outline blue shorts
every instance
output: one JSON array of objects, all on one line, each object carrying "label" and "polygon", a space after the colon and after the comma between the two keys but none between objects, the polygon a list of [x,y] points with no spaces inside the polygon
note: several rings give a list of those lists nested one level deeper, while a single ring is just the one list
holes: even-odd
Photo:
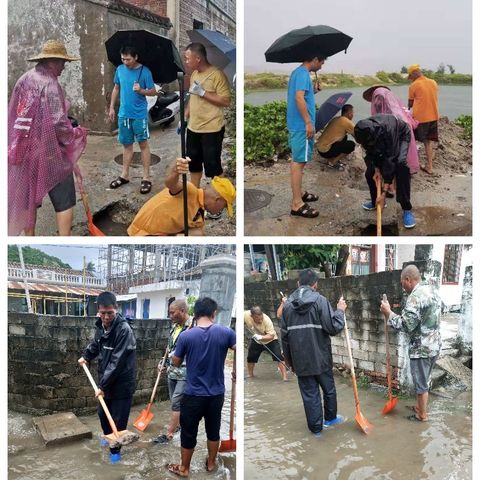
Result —
[{"label": "blue shorts", "polygon": [[118,117],[118,140],[120,144],[125,145],[130,145],[136,142],[142,142],[147,140],[150,138],[147,118],[141,119],[131,119],[123,117]]},{"label": "blue shorts", "polygon": [[306,131],[289,131],[289,146],[292,152],[292,158],[294,162],[301,163],[305,163],[311,160],[313,155],[314,139],[315,138],[307,139],[306,135]]}]

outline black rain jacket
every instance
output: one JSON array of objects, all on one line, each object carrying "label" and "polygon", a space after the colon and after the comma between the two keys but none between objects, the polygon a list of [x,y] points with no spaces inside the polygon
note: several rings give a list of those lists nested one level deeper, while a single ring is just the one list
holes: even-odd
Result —
[{"label": "black rain jacket", "polygon": [[283,352],[285,357],[297,375],[302,376],[319,375],[333,368],[330,336],[334,336],[343,330],[345,323],[345,315],[341,309],[334,312],[328,300],[311,287],[307,286],[300,286],[287,300],[283,309],[281,321],[281,333]]},{"label": "black rain jacket", "polygon": [[95,322],[96,329],[94,339],[86,348],[83,353],[85,360],[90,361],[98,357],[98,386],[105,394],[105,398],[112,398],[119,399],[131,397],[135,393],[136,371],[136,340],[129,322],[122,315],[117,314],[109,331],[105,332],[100,318]]},{"label": "black rain jacket", "polygon": [[411,137],[410,130],[407,124],[403,121],[390,114],[378,114],[357,122],[355,127],[354,134],[356,141],[362,145],[366,151],[365,161],[373,163],[375,167],[379,169],[384,180],[388,184],[392,183],[395,173],[396,165],[402,163],[407,165],[407,157],[408,147]]}]

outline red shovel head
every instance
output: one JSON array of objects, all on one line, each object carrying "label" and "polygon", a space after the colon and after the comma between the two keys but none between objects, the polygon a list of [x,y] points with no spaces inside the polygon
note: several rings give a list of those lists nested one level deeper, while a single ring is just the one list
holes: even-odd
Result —
[{"label": "red shovel head", "polygon": [[99,228],[94,225],[93,221],[93,217],[90,210],[88,210],[87,215],[88,223],[88,227],[89,231],[92,236],[105,236],[105,235]]},{"label": "red shovel head", "polygon": [[391,396],[387,401],[382,411],[382,414],[385,415],[389,413],[394,409],[398,402],[398,399],[399,398]]},{"label": "red shovel head", "polygon": [[361,429],[365,434],[369,434],[373,428],[373,425],[368,422],[368,421],[363,415],[359,409],[358,408],[355,417],[356,422]]},{"label": "red shovel head", "polygon": [[228,440],[222,440],[220,446],[219,451],[221,452],[225,452],[236,451],[236,440],[234,439],[230,439]]},{"label": "red shovel head", "polygon": [[140,413],[139,415],[134,422],[133,425],[136,429],[142,432],[145,430],[150,423],[154,416],[155,415],[151,412],[149,407],[146,408],[148,409],[143,409]]}]

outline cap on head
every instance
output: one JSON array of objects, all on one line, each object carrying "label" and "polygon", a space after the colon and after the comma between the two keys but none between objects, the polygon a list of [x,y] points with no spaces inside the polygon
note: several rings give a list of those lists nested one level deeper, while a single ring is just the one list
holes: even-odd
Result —
[{"label": "cap on head", "polygon": [[68,61],[73,61],[80,60],[80,57],[74,57],[67,54],[66,48],[63,42],[56,40],[48,40],[43,46],[40,53],[34,57],[28,59],[28,61],[39,61],[45,59],[62,59]]},{"label": "cap on head", "polygon": [[415,71],[420,70],[420,65],[418,64],[412,64],[408,66],[407,70],[408,76],[412,75]]},{"label": "cap on head", "polygon": [[235,188],[231,182],[226,178],[217,176],[212,179],[211,184],[212,188],[226,201],[227,205],[227,211],[229,216],[232,217],[233,215],[233,203],[236,197],[236,192]]}]

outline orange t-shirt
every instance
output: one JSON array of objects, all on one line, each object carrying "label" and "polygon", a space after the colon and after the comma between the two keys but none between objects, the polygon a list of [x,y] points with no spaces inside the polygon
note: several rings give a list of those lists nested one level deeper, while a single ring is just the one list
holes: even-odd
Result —
[{"label": "orange t-shirt", "polygon": [[[166,235],[174,235],[183,232],[184,228],[183,213],[183,195],[182,191],[173,196],[167,188],[165,188],[144,204],[135,217],[132,223],[128,228],[128,236],[135,236]],[[187,181],[189,228],[200,228],[204,226],[204,190],[196,187],[191,183]]]},{"label": "orange t-shirt", "polygon": [[438,101],[438,86],[435,80],[430,79],[422,75],[413,81],[409,88],[409,100],[413,100],[413,117],[420,123],[424,123],[439,120]]}]

